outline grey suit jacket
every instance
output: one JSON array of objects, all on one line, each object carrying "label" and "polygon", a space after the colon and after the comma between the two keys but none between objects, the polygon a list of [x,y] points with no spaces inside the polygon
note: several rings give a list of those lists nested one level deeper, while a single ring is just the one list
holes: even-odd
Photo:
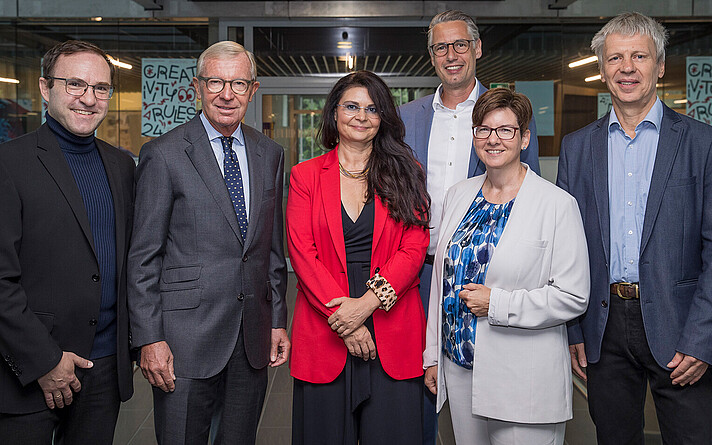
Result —
[{"label": "grey suit jacket", "polygon": [[[658,364],[664,368],[677,351],[712,364],[712,127],[679,114],[665,105],[642,231],[640,248],[639,273],[643,321],[649,346]],[[587,312],[568,327],[569,344],[584,342],[587,360],[595,364],[599,359],[607,319],[610,296],[609,281],[610,229],[608,182],[608,130],[609,114],[588,126],[564,137],[561,149],[557,184],[577,199],[584,223],[590,259],[591,277],[591,296]]]},{"label": "grey suit jacket", "polygon": [[250,179],[250,207],[247,237],[243,242],[233,206],[201,119],[197,117],[145,145],[141,150],[136,182],[135,226],[129,257],[129,304],[134,346],[140,346],[163,340],[167,342],[174,356],[174,368],[177,376],[189,378],[208,378],[221,371],[231,356],[242,327],[247,357],[252,367],[261,368],[268,364],[272,328],[286,328],[286,267],[283,248],[283,219],[282,202],[284,149],[256,130],[243,124]]}]

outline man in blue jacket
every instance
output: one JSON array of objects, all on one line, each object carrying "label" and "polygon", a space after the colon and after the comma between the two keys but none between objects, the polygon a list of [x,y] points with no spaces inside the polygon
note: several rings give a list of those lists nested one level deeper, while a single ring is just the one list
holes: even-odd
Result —
[{"label": "man in blue jacket", "polygon": [[[406,141],[411,147],[427,174],[427,190],[431,197],[431,239],[423,268],[420,275],[420,293],[427,314],[432,266],[439,233],[439,225],[444,197],[449,187],[462,180],[484,173],[486,167],[477,157],[473,144],[471,115],[477,98],[487,90],[476,78],[476,61],[483,53],[478,29],[471,17],[461,11],[449,10],[438,14],[431,20],[428,32],[428,49],[431,61],[442,83],[435,93],[404,105],[399,109],[406,128]],[[438,432],[433,395],[426,391],[424,410],[424,444],[434,444]],[[529,127],[531,134],[531,144],[521,153],[521,160],[539,174],[538,149],[535,123],[533,119]]]},{"label": "man in blue jacket", "polygon": [[667,107],[656,95],[656,84],[664,73],[666,29],[651,18],[635,13],[624,13],[611,20],[594,36],[591,46],[597,56],[602,79],[610,91],[613,107],[609,114],[562,140],[557,183],[577,199],[587,235],[591,274],[591,296],[587,312],[568,326],[573,371],[588,382],[589,409],[596,427],[598,444],[643,444],[644,402],[648,383],[654,399],[663,444],[712,444],[712,375],[706,370],[712,359],[712,169],[712,127],[679,114]]}]

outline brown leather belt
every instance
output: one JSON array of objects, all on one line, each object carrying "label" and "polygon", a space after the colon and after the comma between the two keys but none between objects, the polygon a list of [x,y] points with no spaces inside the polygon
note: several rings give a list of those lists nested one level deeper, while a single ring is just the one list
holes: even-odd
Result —
[{"label": "brown leather belt", "polygon": [[426,254],[424,262],[427,264],[432,265],[434,264],[434,255],[432,255]]},{"label": "brown leather belt", "polygon": [[639,283],[618,282],[620,283],[614,283],[610,285],[610,293],[619,297],[626,300],[636,299],[640,299]]}]

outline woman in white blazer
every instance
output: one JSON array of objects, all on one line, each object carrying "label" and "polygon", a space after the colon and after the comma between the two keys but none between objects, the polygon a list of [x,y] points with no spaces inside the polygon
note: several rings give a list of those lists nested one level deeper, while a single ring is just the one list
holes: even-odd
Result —
[{"label": "woman in white blazer", "polygon": [[437,410],[449,398],[455,437],[458,444],[536,445],[563,444],[565,422],[572,417],[572,388],[566,322],[582,314],[587,307],[589,292],[589,271],[587,247],[579,209],[573,197],[540,177],[519,161],[521,149],[526,149],[530,135],[527,126],[532,114],[531,104],[525,96],[500,87],[488,91],[480,97],[473,111],[473,130],[476,153],[487,167],[487,173],[456,184],[448,191],[445,201],[432,281],[424,362],[426,386],[437,395]]}]

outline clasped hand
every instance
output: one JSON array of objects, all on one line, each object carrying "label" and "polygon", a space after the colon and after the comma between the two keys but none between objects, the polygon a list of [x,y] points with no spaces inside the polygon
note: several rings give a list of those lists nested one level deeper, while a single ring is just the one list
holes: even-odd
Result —
[{"label": "clasped hand", "polygon": [[352,356],[360,358],[366,361],[370,359],[372,360],[376,358],[376,347],[372,337],[366,326],[362,325],[351,334],[344,337],[343,340],[349,352]]},{"label": "clasped hand", "polygon": [[380,301],[373,291],[369,290],[361,297],[357,298],[341,297],[333,299],[325,305],[329,308],[339,306],[339,308],[328,318],[328,322],[332,330],[338,333],[342,338],[351,334],[364,323],[367,318],[381,305]]},{"label": "clasped hand", "polygon": [[491,289],[481,284],[468,283],[459,291],[459,298],[463,300],[468,308],[475,316],[479,317],[488,316],[489,304]]}]

